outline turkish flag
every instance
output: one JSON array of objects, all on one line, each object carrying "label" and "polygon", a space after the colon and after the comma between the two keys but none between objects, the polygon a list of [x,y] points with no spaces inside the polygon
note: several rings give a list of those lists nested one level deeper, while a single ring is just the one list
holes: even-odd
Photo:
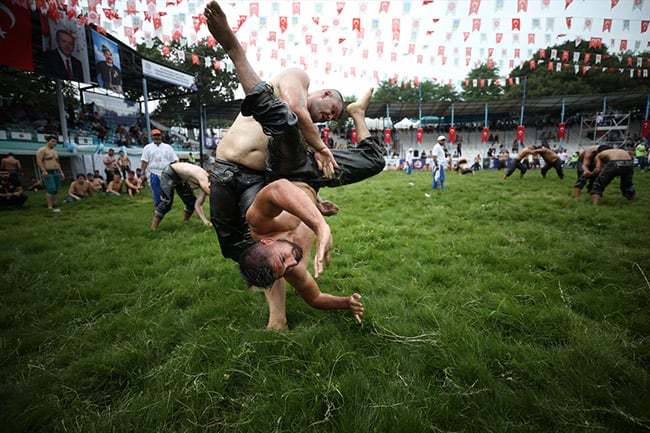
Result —
[{"label": "turkish flag", "polygon": [[326,145],[327,144],[329,139],[329,135],[330,129],[327,127],[325,127],[323,131],[323,141]]},{"label": "turkish flag", "polygon": [[452,144],[453,143],[456,141],[456,131],[455,127],[450,127],[448,132],[449,136],[449,140]]},{"label": "turkish flag", "polygon": [[0,34],[4,34],[0,39],[0,64],[29,71],[34,71],[34,66],[32,46],[32,32],[29,9],[3,1],[0,5]]},{"label": "turkish flag", "polygon": [[423,135],[423,129],[421,128],[417,128],[416,137],[416,142],[418,143],[422,143]]},{"label": "turkish flag", "polygon": [[519,125],[517,128],[517,139],[518,141],[523,143],[524,139],[524,129],[525,129],[523,125]]},{"label": "turkish flag", "polygon": [[389,129],[385,129],[384,132],[384,144],[390,144],[391,140],[391,130]]},{"label": "turkish flag", "polygon": [[486,143],[488,141],[489,133],[489,128],[487,127],[482,128],[481,141],[482,143]]},{"label": "turkish flag", "polygon": [[642,123],[642,129],[641,136],[645,138],[648,138],[649,132],[649,122],[648,120],[644,120]]},{"label": "turkish flag", "polygon": [[357,142],[357,136],[356,129],[354,128],[352,128],[351,133],[351,140],[352,144],[356,144]]},{"label": "turkish flag", "polygon": [[468,15],[471,15],[472,13],[479,14],[479,10],[481,1],[479,0],[472,0],[470,4],[470,7]]},{"label": "turkish flag", "polygon": [[565,139],[566,137],[566,123],[559,123],[558,128],[559,126],[558,133],[558,139]]}]

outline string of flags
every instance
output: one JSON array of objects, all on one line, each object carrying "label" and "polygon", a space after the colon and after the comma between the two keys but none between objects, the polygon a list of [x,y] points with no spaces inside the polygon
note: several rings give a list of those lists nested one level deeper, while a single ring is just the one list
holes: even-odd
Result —
[{"label": "string of flags", "polygon": [[[450,70],[485,65],[503,72],[526,64],[532,69],[542,67],[558,72],[569,69],[578,75],[593,72],[625,73],[631,78],[648,78],[650,38],[650,18],[644,16],[648,0],[609,0],[610,16],[595,18],[578,14],[580,3],[573,0],[505,0],[339,1],[304,1],[285,1],[220,2],[232,24],[237,36],[247,52],[261,66],[260,75],[264,78],[288,66],[298,65],[309,71],[316,71],[329,78],[367,78],[380,82],[387,79],[415,82],[423,79],[450,85],[517,85],[517,78],[463,80],[456,74],[448,76]],[[206,2],[195,0],[7,0],[32,10],[37,10],[49,18],[76,20],[78,25],[94,24],[99,32],[108,32],[134,47],[140,41],[151,47],[156,38],[163,42],[162,54],[214,69],[232,69],[230,60],[196,54],[190,49],[201,42],[216,48],[217,43],[208,31],[203,9]],[[565,42],[565,37],[576,42],[589,41],[589,48],[619,49],[618,67],[602,67],[596,54],[584,51],[560,52],[545,48]],[[623,18],[617,12],[627,7],[630,13]],[[531,17],[533,5],[539,9],[539,13]],[[532,58],[539,53],[539,60],[527,60]]]}]

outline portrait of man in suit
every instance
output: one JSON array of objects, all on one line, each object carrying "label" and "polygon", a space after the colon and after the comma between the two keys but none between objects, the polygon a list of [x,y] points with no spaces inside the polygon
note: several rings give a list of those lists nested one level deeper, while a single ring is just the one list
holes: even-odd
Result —
[{"label": "portrait of man in suit", "polygon": [[56,38],[57,48],[47,51],[43,54],[48,74],[67,80],[80,81],[84,81],[83,74],[82,64],[80,60],[73,56],[75,45],[76,36],[68,30],[62,29],[56,30]]},{"label": "portrait of man in suit", "polygon": [[104,56],[104,60],[98,61],[96,65],[98,76],[98,81],[103,88],[114,91],[118,93],[122,93],[122,83],[121,72],[118,66],[115,64],[112,51],[107,45],[103,44],[101,47],[101,51]]}]

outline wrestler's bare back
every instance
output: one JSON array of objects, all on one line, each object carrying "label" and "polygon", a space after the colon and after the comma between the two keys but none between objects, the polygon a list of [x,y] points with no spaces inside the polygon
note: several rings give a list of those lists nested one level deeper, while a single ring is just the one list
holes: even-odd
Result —
[{"label": "wrestler's bare back", "polygon": [[[239,164],[254,170],[264,171],[265,163],[268,152],[267,146],[269,137],[264,134],[261,125],[251,117],[245,117],[240,113],[218,145],[216,154],[217,158]],[[287,81],[294,85],[297,80],[306,80],[306,86],[310,85],[308,78],[304,71],[295,68],[289,68],[267,81],[274,86],[274,91],[279,98],[286,102],[283,83]]]}]

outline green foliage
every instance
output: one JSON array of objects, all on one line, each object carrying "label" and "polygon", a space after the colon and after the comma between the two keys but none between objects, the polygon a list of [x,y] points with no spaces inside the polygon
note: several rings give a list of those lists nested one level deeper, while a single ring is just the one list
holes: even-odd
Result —
[{"label": "green foliage", "polygon": [[[587,41],[578,42],[572,41],[566,42],[546,48],[545,53],[545,58],[541,59],[539,50],[533,57],[511,71],[510,77],[521,77],[521,86],[506,86],[504,98],[511,99],[521,98],[523,91],[523,77],[527,77],[526,95],[531,97],[542,96],[582,94],[598,94],[611,93],[614,88],[618,92],[650,92],[650,81],[646,78],[630,77],[629,72],[628,57],[633,59],[633,67],[636,68],[636,58],[641,56],[643,68],[647,68],[647,62],[650,57],[650,51],[639,53],[626,52],[615,54],[609,53],[606,45],[599,47],[590,47]],[[557,60],[551,60],[550,56],[553,49],[557,50],[557,56],[563,65],[562,70],[556,73]],[[574,65],[572,56],[575,51],[581,53],[580,62],[576,64],[579,72],[574,71]],[[549,70],[549,62],[553,62],[553,69]],[[601,62],[597,61],[597,55],[601,55]],[[533,61],[535,67],[531,69],[530,62]],[[585,54],[589,54],[589,59],[585,61]],[[569,55],[563,60],[564,53]],[[583,67],[588,68],[584,73]]]},{"label": "green foliage", "polygon": [[[463,85],[463,99],[469,101],[473,100],[484,101],[500,99],[503,93],[502,83],[498,86],[496,81],[499,77],[499,69],[494,67],[490,67],[486,64],[482,64],[471,70],[466,79],[470,81],[468,86]],[[473,81],[475,79],[479,81],[479,85],[474,88]]]},{"label": "green foliage", "polygon": [[[46,113],[56,117],[57,107],[55,80],[40,74],[16,69],[5,66],[0,66],[0,93],[2,100],[2,104],[12,108],[19,106],[38,112]],[[74,107],[78,105],[78,93],[76,87],[76,83],[61,80],[65,106],[71,103]]]},{"label": "green foliage", "polygon": [[[221,47],[215,48],[209,47],[206,40],[202,40],[198,44],[187,47],[175,40],[166,45],[155,37],[149,47],[143,43],[137,46],[137,51],[145,57],[180,69],[198,78],[200,84],[199,91],[188,95],[185,89],[168,89],[162,94],[151,93],[150,99],[160,99],[158,106],[152,115],[158,119],[165,119],[171,124],[181,125],[190,128],[199,126],[199,104],[212,105],[232,100],[238,85],[238,80],[235,71],[227,71],[224,67],[219,70],[205,66],[205,58],[222,61],[226,55]],[[192,54],[199,56],[199,64],[193,63]],[[165,47],[169,48],[169,55],[162,55]],[[178,57],[180,52],[185,53],[185,58]]]},{"label": "green foliage", "polygon": [[552,171],[545,180],[533,169],[522,179],[501,180],[502,171],[479,171],[475,176],[447,173],[446,191],[431,191],[431,172],[384,172],[364,182],[336,189],[323,189],[320,194],[341,206],[339,214],[328,219],[334,236],[331,265],[318,280],[324,292],[342,295],[360,292],[366,309],[362,326],[345,311],[314,311],[290,288],[286,305],[291,332],[264,331],[268,310],[262,293],[247,290],[233,262],[221,258],[215,232],[194,218],[182,224],[182,205],[177,203],[155,233],[148,230],[153,209],[148,193],[137,198],[96,196],[80,203],[62,205],[60,214],[46,211],[44,192],[31,194],[23,210],[1,212],[0,339],[0,403],[4,430],[14,432],[312,432],[510,432],[641,432],[650,429],[647,403],[650,390],[650,249],[645,222],[650,201],[650,173],[635,172],[637,199],[631,203],[620,196],[616,181],[607,188],[600,206],[593,207],[587,194],[572,200],[572,175],[560,181]]},{"label": "green foliage", "polygon": [[458,100],[459,97],[456,91],[448,86],[443,85],[429,81],[421,81],[420,86],[416,86],[409,82],[394,83],[390,80],[383,80],[375,89],[373,96],[373,102],[388,102],[395,103],[398,101],[416,103],[422,98],[422,102],[437,101],[451,101]]}]

